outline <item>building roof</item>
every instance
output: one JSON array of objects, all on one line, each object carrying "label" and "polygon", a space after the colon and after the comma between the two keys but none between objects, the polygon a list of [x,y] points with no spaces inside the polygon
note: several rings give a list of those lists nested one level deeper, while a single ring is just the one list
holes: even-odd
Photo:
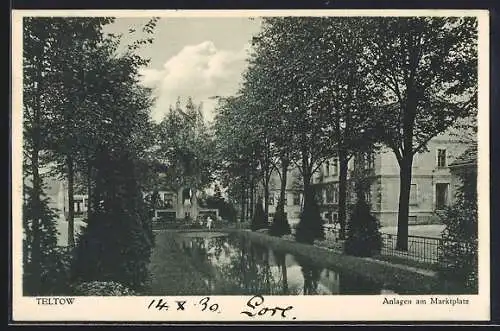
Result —
[{"label": "building roof", "polygon": [[473,143],[470,147],[466,149],[464,153],[463,153],[452,162],[449,166],[452,167],[457,167],[461,166],[472,165],[477,163],[477,143]]}]

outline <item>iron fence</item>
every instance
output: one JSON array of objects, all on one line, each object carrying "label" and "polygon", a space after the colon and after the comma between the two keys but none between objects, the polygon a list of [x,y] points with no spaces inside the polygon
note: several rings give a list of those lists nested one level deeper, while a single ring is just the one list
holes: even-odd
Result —
[{"label": "iron fence", "polygon": [[396,234],[381,233],[383,243],[381,253],[382,255],[403,257],[426,263],[434,264],[439,262],[439,251],[444,239],[439,238],[408,235],[408,251],[396,250],[397,238]]},{"label": "iron fence", "polygon": [[[397,238],[397,234],[381,233],[382,243],[382,247],[380,254],[384,256],[391,256],[414,260],[414,261],[431,264],[446,263],[445,259],[440,260],[440,253],[443,248],[457,252],[460,251],[466,254],[478,248],[473,242],[461,241],[453,241],[435,237],[408,235],[408,251],[396,250]],[[335,227],[325,227],[325,237],[326,241],[331,241],[340,242],[339,229]]]}]

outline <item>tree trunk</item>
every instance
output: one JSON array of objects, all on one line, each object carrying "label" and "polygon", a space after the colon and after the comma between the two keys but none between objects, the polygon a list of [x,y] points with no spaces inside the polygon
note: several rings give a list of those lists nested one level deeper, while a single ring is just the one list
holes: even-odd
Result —
[{"label": "tree trunk", "polygon": [[240,223],[244,223],[246,214],[245,212],[246,200],[246,189],[244,183],[241,184],[243,184],[241,188],[241,218]]},{"label": "tree trunk", "polygon": [[270,219],[269,218],[269,198],[270,194],[268,186],[268,183],[264,184],[264,212],[266,220]]},{"label": "tree trunk", "polygon": [[348,162],[347,154],[343,151],[339,150],[339,175],[338,210],[338,219],[340,227],[339,236],[341,240],[345,239],[346,229],[347,202],[347,184]]},{"label": "tree trunk", "polygon": [[287,295],[289,291],[288,285],[287,272],[286,260],[284,259],[283,258],[282,270],[283,288],[283,295]]},{"label": "tree trunk", "polygon": [[[40,218],[42,213],[41,206],[41,201],[40,197],[41,193],[41,180],[39,172],[39,143],[34,141],[31,161],[33,181],[32,200],[33,216],[31,233],[32,231],[31,256],[30,267],[31,281],[30,283],[31,287],[29,291],[34,294],[40,292],[41,280],[41,258],[42,254],[41,239],[41,220]],[[33,131],[39,131],[37,129]]]},{"label": "tree trunk", "polygon": [[68,245],[69,249],[74,248],[75,243],[74,236],[74,167],[73,160],[71,156],[67,156],[67,165],[68,187]]},{"label": "tree trunk", "polygon": [[282,167],[281,172],[282,174],[281,179],[280,196],[278,205],[280,209],[280,212],[284,213],[285,206],[284,205],[285,198],[286,194],[287,180],[287,176],[289,161],[282,158],[281,163]]},{"label": "tree trunk", "polygon": [[[42,268],[41,261],[42,254],[41,239],[41,221],[42,211],[41,196],[42,186],[41,177],[39,171],[39,155],[41,143],[41,134],[40,130],[41,114],[41,95],[40,90],[41,72],[37,71],[36,89],[34,95],[33,119],[32,124],[32,138],[31,167],[33,180],[32,197],[33,216],[31,233],[32,237],[31,250],[31,260],[29,265],[30,275],[30,284],[29,293],[40,293]],[[40,71],[42,64],[40,58],[38,63]]]},{"label": "tree trunk", "polygon": [[302,170],[303,184],[303,188],[304,206],[306,205],[306,201],[311,198],[311,194],[313,194],[311,187],[312,171],[312,167],[309,162],[308,157],[307,148],[303,148],[302,155]]},{"label": "tree trunk", "polygon": [[314,191],[313,193],[311,182],[312,174],[306,173],[306,171],[303,175],[303,190],[304,202],[304,206],[306,205],[306,201],[310,202],[309,201],[309,199],[315,198],[313,197]]},{"label": "tree trunk", "polygon": [[396,250],[407,251],[408,249],[408,227],[409,205],[409,201],[411,185],[412,173],[412,167],[413,155],[405,155],[402,160],[400,164],[400,192],[399,199],[398,222]]},{"label": "tree trunk", "polygon": [[249,209],[249,219],[251,220],[253,219],[254,209],[254,192],[255,186],[253,174],[251,174],[250,181],[249,196],[250,194]]},{"label": "tree trunk", "polygon": [[90,163],[90,157],[87,157],[87,195],[88,193],[87,202],[88,206],[87,207],[87,221],[91,218],[93,205],[92,202],[92,167]]}]

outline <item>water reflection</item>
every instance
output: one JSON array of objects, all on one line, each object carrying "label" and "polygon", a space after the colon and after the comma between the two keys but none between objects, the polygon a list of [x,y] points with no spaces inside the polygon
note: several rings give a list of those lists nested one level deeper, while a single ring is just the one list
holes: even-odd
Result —
[{"label": "water reflection", "polygon": [[318,295],[341,294],[381,294],[381,286],[355,276],[343,274],[332,270],[321,268],[313,264],[310,260],[279,251],[274,251],[263,245],[250,242],[247,238],[234,236],[226,236],[210,238],[192,238],[186,237],[179,239],[180,247],[202,276],[213,294],[226,295],[264,294],[269,295]]}]

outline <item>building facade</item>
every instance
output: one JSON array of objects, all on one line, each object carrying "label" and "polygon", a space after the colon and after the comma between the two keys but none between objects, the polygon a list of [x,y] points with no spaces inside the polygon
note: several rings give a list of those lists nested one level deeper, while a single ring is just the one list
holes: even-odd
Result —
[{"label": "building facade", "polygon": [[[177,191],[169,190],[163,190],[157,191],[158,196],[158,200],[156,204],[155,213],[155,220],[168,222],[178,219],[187,219],[196,220],[200,218],[203,218],[209,215],[217,219],[219,215],[218,209],[207,209],[200,206],[200,191],[195,192],[191,189],[186,187],[180,187]],[[153,192],[147,192],[142,194],[146,200],[151,199]]]},{"label": "building facade", "polygon": [[[427,151],[415,154],[413,161],[410,199],[409,224],[430,224],[439,222],[438,213],[451,204],[454,194],[453,179],[448,166],[470,146],[448,134],[443,134],[432,139],[428,144]],[[372,213],[380,220],[382,226],[396,226],[398,214],[400,185],[400,174],[399,165],[393,152],[389,149],[384,148],[374,153],[366,153],[350,159],[348,166],[348,191],[347,202],[348,206],[355,202],[355,197],[351,179],[352,173],[358,166],[362,166],[368,174],[371,183],[365,197],[371,206]],[[332,158],[322,164],[318,171],[313,175],[312,182],[323,217],[327,223],[336,223],[338,218],[339,178],[339,166],[337,158]],[[297,170],[290,170],[287,184],[287,200],[284,208],[291,226],[299,222],[302,201],[301,186],[298,182]],[[273,216],[279,196],[279,176],[273,175],[269,205],[269,218]]]},{"label": "building facade", "polygon": [[[284,210],[289,223],[293,226],[299,222],[303,199],[302,190],[302,185],[299,179],[300,175],[298,170],[291,168],[287,174],[287,184],[284,204],[285,206]],[[269,188],[269,200],[268,205],[269,213],[268,217],[269,221],[273,221],[280,195],[281,180],[279,174],[276,172],[272,172]]]}]

